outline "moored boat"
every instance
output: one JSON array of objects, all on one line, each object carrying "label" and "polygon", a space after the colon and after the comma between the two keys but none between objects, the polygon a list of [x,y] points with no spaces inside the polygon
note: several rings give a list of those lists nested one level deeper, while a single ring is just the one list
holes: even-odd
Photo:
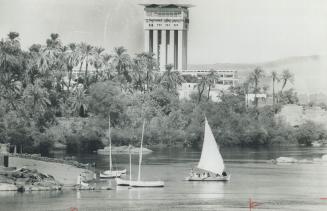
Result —
[{"label": "moored boat", "polygon": [[131,181],[130,184],[131,187],[164,187],[164,182],[162,181]]},{"label": "moored boat", "polygon": [[114,178],[119,177],[123,174],[126,174],[126,169],[120,170],[113,170],[112,167],[112,161],[111,144],[111,135],[110,130],[111,132],[110,121],[110,113],[109,116],[109,128],[108,132],[109,144],[109,170],[104,171],[100,173],[100,178]]},{"label": "moored boat", "polygon": [[197,166],[198,169],[203,171],[197,172],[192,170],[189,176],[184,179],[187,181],[229,181],[231,176],[231,175],[226,173],[223,159],[219,151],[219,147],[215,139],[206,117],[205,118],[205,125],[204,138],[201,155],[200,160]]},{"label": "moored boat", "polygon": [[143,124],[141,141],[139,153],[139,157],[138,174],[138,179],[136,180],[132,180],[131,173],[131,152],[130,155],[130,176],[129,181],[124,179],[116,178],[117,185],[127,185],[127,184],[131,187],[137,187],[141,188],[148,187],[164,187],[164,181],[142,181],[141,178],[141,174],[142,156],[142,150],[144,134],[145,120],[144,120]]},{"label": "moored boat", "polygon": [[101,173],[100,174],[100,178],[112,178],[121,177],[122,174],[126,174],[126,169],[122,170],[108,170]]},{"label": "moored boat", "polygon": [[130,180],[128,180],[120,178],[115,178],[116,184],[118,186],[130,186]]}]

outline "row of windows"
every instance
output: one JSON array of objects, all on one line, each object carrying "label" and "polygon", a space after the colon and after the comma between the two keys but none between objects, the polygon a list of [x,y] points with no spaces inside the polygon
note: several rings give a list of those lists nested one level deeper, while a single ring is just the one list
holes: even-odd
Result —
[{"label": "row of windows", "polygon": [[156,16],[159,17],[157,16],[162,17],[177,17],[181,16],[181,12],[179,11],[158,11],[156,12],[147,12],[146,14],[147,16],[156,17]]},{"label": "row of windows", "polygon": [[[233,85],[233,81],[218,81],[217,84],[224,85]],[[196,84],[192,85],[194,84],[188,84],[188,88],[196,88],[197,85]],[[212,88],[215,88],[215,86],[214,84]]]}]

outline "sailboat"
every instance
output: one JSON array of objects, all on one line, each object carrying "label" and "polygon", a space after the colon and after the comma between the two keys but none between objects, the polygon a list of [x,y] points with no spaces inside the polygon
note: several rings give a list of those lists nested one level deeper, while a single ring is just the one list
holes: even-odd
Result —
[{"label": "sailboat", "polygon": [[136,180],[132,180],[131,175],[131,152],[130,155],[130,174],[129,181],[118,178],[116,178],[117,185],[128,185],[132,187],[164,187],[164,181],[142,181],[141,178],[141,173],[142,155],[142,151],[144,135],[145,120],[144,119],[143,124],[142,132],[141,143],[139,152],[139,156],[138,175],[138,179]]},{"label": "sailboat", "polygon": [[100,174],[100,178],[114,178],[119,177],[123,174],[126,174],[126,169],[120,170],[113,170],[112,167],[112,159],[111,142],[111,134],[110,117],[110,113],[109,115],[109,128],[108,132],[109,142],[109,170],[104,171],[101,173]]},{"label": "sailboat", "polygon": [[186,177],[185,180],[190,181],[229,181],[231,175],[226,173],[223,159],[219,151],[219,147],[215,139],[206,117],[205,118],[205,123],[204,140],[200,160],[197,166],[198,169],[206,171],[203,173],[198,173],[191,171],[190,176]]}]

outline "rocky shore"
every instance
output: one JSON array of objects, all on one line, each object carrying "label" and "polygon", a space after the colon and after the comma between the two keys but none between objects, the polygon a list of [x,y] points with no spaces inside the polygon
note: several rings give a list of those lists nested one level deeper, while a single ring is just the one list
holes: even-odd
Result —
[{"label": "rocky shore", "polygon": [[53,176],[46,174],[40,173],[35,169],[21,168],[19,169],[2,167],[0,169],[0,191],[18,191],[22,192],[27,191],[40,191],[57,190],[61,190],[63,186],[60,182],[56,181]]}]

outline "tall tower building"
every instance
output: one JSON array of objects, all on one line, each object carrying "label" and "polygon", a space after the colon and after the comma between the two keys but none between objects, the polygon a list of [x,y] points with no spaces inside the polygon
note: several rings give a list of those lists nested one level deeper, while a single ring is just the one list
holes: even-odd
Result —
[{"label": "tall tower building", "polygon": [[184,4],[157,4],[140,4],[144,6],[144,31],[145,35],[144,40],[144,52],[153,52],[157,60],[161,71],[164,71],[167,64],[172,64],[175,70],[183,71],[187,69],[187,40],[188,36],[189,14],[188,8],[192,5]]}]

